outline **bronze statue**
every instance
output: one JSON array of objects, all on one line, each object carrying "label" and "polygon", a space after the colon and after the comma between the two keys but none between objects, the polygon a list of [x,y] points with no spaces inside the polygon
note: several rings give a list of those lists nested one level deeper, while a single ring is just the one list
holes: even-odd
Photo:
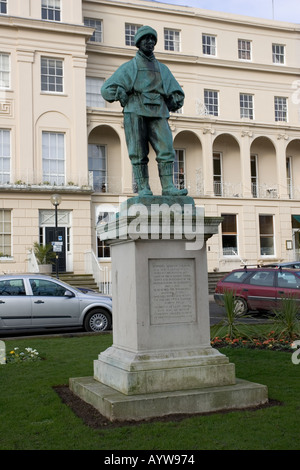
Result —
[{"label": "bronze statue", "polygon": [[135,36],[135,45],[139,49],[133,59],[120,66],[116,71],[103,85],[101,91],[103,98],[109,102],[119,101],[123,108],[125,133],[129,156],[132,164],[134,176],[138,187],[139,196],[153,196],[149,183],[148,166],[149,142],[155,151],[162,188],[162,195],[173,196],[183,196],[187,194],[187,189],[177,189],[173,182],[173,171],[175,156],[172,134],[168,123],[169,111],[175,111],[182,107],[184,99],[184,92],[166,65],[157,61],[153,53],[157,40],[157,32],[149,26],[141,26]]}]

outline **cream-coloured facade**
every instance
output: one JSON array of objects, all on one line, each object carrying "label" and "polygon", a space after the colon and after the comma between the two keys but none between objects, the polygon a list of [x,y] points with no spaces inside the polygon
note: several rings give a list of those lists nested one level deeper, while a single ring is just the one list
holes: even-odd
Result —
[{"label": "cream-coloured facade", "polygon": [[[108,104],[100,96],[101,85],[120,65],[134,56],[137,51],[132,42],[136,28],[147,23],[158,31],[158,40],[154,55],[170,68],[186,94],[184,108],[170,118],[177,158],[175,179],[179,184],[183,180],[197,206],[204,206],[206,215],[225,217],[219,233],[207,242],[209,271],[227,271],[240,266],[241,262],[252,264],[277,260],[290,260],[299,258],[300,202],[300,25],[234,15],[140,0],[9,0],[0,2],[0,144],[0,204],[1,270],[7,272],[28,270],[28,251],[35,241],[52,241],[55,222],[51,194],[58,193],[63,197],[58,209],[58,223],[64,248],[60,270],[82,273],[96,265],[103,269],[110,265],[109,250],[96,239],[96,223],[104,214],[117,211],[121,202],[134,194],[134,184],[124,136],[122,109],[118,103]],[[161,194],[154,152],[150,153],[150,181],[154,194]]]}]

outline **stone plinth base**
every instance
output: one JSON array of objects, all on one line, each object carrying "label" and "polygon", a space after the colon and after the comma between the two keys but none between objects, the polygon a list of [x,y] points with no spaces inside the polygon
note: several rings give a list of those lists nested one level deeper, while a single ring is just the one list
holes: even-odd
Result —
[{"label": "stone plinth base", "polygon": [[[260,405],[268,401],[266,386],[236,380],[234,366],[227,357],[211,347],[209,309],[207,264],[205,240],[217,232],[221,219],[199,217],[200,212],[194,211],[197,224],[202,230],[203,239],[199,238],[196,244],[187,242],[189,236],[186,212],[182,213],[182,205],[194,207],[186,197],[179,200],[179,218],[173,217],[169,233],[166,229],[165,218],[148,212],[149,204],[153,207],[158,202],[154,197],[148,201],[129,201],[129,205],[133,202],[147,203],[145,213],[133,227],[139,227],[139,231],[133,232],[132,219],[122,216],[108,224],[104,233],[111,246],[113,301],[113,346],[102,352],[94,362],[94,378],[70,378],[70,387],[74,393],[93,406],[110,420],[138,420],[175,414],[191,414],[233,409],[240,409]],[[161,205],[165,202],[169,208],[173,200],[163,198],[158,201]]]},{"label": "stone plinth base", "polygon": [[250,407],[259,406],[268,402],[268,394],[266,386],[237,379],[235,385],[224,386],[190,390],[167,392],[162,392],[130,396],[121,393],[110,387],[104,385],[91,377],[85,377],[83,378],[74,378],[70,379],[70,388],[74,393],[86,402],[90,404],[104,416],[111,421],[123,421],[127,420],[136,421],[175,414],[186,414],[205,413],[235,409],[244,409]]},{"label": "stone plinth base", "polygon": [[228,358],[211,347],[194,349],[174,350],[167,352],[156,352],[136,354],[113,346],[99,355],[99,359],[94,361],[94,378],[100,382],[126,395],[132,395],[202,388],[235,384],[235,365],[229,362]]}]

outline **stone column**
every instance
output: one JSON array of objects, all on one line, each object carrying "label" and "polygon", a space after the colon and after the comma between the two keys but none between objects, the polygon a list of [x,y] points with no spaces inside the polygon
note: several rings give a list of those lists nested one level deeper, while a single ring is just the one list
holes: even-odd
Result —
[{"label": "stone column", "polygon": [[243,195],[244,198],[252,198],[251,181],[251,139],[253,135],[251,131],[242,131],[241,136],[242,137],[241,144],[241,176]]}]

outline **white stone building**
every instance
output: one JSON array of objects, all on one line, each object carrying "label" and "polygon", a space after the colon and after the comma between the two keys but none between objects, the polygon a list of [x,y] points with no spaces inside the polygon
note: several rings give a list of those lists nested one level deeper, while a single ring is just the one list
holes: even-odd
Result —
[{"label": "white stone building", "polygon": [[[136,53],[133,38],[137,27],[150,24],[159,34],[154,55],[169,67],[185,91],[186,97],[183,109],[171,116],[170,121],[177,157],[175,179],[179,183],[179,173],[197,206],[204,206],[206,215],[225,217],[218,235],[210,239],[207,246],[209,271],[229,271],[244,262],[251,263],[299,259],[300,207],[300,25],[138,0],[2,0],[0,4],[0,236],[1,270],[7,272],[28,270],[28,251],[36,240],[45,243],[54,239],[54,208],[50,200],[51,194],[58,193],[63,197],[58,209],[58,225],[64,249],[60,256],[60,271],[84,272],[94,266],[104,268],[110,264],[109,251],[96,237],[95,225],[104,214],[117,211],[121,202],[134,195],[134,184],[124,136],[122,109],[118,103],[108,104],[100,97],[101,84],[124,62],[131,59]],[[161,194],[154,153],[150,157],[150,179],[153,193]]]}]

